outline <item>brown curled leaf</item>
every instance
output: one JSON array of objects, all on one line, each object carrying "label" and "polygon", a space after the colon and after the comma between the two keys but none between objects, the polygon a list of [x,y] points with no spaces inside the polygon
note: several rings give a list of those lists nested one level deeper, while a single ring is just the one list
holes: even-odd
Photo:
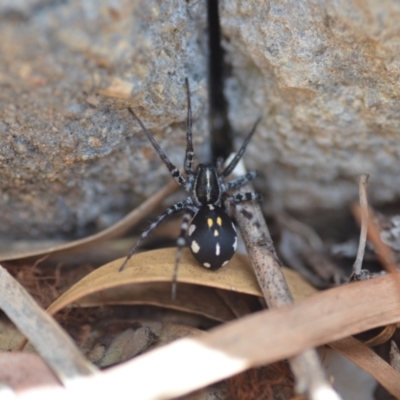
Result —
[{"label": "brown curled leaf", "polygon": [[[77,283],[61,296],[49,307],[48,311],[52,314],[68,305],[82,300],[89,295],[100,292],[97,303],[103,299],[103,304],[108,302],[106,290],[113,289],[140,283],[171,282],[175,261],[176,248],[167,248],[140,253],[132,257],[124,271],[117,272],[124,259],[116,260],[92,272]],[[187,248],[182,254],[178,276],[178,282],[182,283],[198,285],[227,290],[262,297],[258,284],[249,264],[248,258],[244,255],[236,254],[226,266],[217,271],[210,271],[198,265]],[[303,298],[317,291],[295,272],[283,269],[297,299]],[[124,290],[122,296],[114,301],[119,304],[130,304],[129,290]],[[179,297],[179,284],[178,286],[178,299]]]}]

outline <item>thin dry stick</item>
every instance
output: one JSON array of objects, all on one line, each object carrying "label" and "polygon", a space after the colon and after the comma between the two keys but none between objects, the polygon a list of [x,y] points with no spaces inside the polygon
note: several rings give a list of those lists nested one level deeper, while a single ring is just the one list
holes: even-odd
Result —
[{"label": "thin dry stick", "polygon": [[[304,349],[345,338],[365,330],[399,321],[400,298],[396,296],[398,289],[392,276],[385,276],[375,279],[342,286],[318,293],[308,299],[279,309],[265,310],[216,327],[207,334],[195,339],[184,338],[137,357],[132,360],[103,372],[97,377],[87,378],[78,382],[76,387],[64,392],[69,394],[69,399],[81,398],[83,393],[90,393],[93,398],[108,398],[114,396],[117,387],[119,399],[136,399],[147,400],[176,398],[246,370],[290,357]],[[393,370],[388,374],[384,371],[377,371],[372,366],[369,370],[373,376],[378,372],[380,376],[378,380],[395,396],[400,397],[400,374]],[[60,388],[52,393],[44,393],[43,389],[34,397],[33,391],[21,394],[21,399],[28,400],[61,399],[60,394],[64,391]],[[149,385],[149,377],[156,377],[157,385]],[[131,377],[136,377],[133,385]],[[333,397],[326,396],[322,399],[329,399]]]},{"label": "thin dry stick", "polygon": [[[269,308],[275,308],[284,306],[293,303],[293,298],[283,275],[281,263],[278,258],[267,226],[266,224],[259,205],[254,203],[243,203],[242,209],[234,209],[234,215],[237,222],[246,245],[247,251],[255,272],[259,284]],[[309,349],[296,356],[292,357],[288,360],[296,379],[296,389],[298,393],[306,393],[309,399],[317,400],[338,399],[340,398],[332,388],[326,379],[320,363],[318,355],[315,349]],[[248,185],[239,190],[242,192],[252,191],[252,187]],[[241,176],[245,171],[240,171]],[[242,169],[243,165],[239,164]]]},{"label": "thin dry stick", "polygon": [[[374,246],[377,255],[383,267],[389,272],[396,272],[397,268],[393,261],[394,257],[392,250],[386,244],[381,241],[380,230],[375,221],[374,215],[373,211],[369,209],[367,191],[369,174],[360,175],[359,186],[360,206],[354,206],[353,211],[354,215],[361,225],[360,238],[356,260],[353,266],[353,271],[350,277],[350,281],[355,280],[363,280],[373,278],[382,274],[371,273],[367,270],[362,270],[362,264],[364,256],[367,237]],[[364,343],[369,346],[375,346],[379,344],[384,343],[392,337],[396,329],[396,324],[387,325],[377,336],[375,336]],[[400,279],[396,273],[395,278],[400,285]]]},{"label": "thin dry stick", "polygon": [[52,317],[41,308],[37,304],[20,284],[0,265],[0,307],[23,334],[27,336],[38,352],[62,382],[66,384],[73,378],[80,377],[93,374],[97,369],[89,362],[85,359],[71,339]]},{"label": "thin dry stick", "polygon": [[[382,240],[380,234],[380,229],[375,221],[376,219],[373,211],[370,207],[368,211],[367,236],[368,240],[373,244],[376,254],[378,258],[384,269],[388,272],[394,273],[397,272],[397,266],[395,262],[394,263],[395,258],[393,252]],[[362,217],[362,211],[359,205],[355,205],[353,208],[353,212],[358,222],[361,223]]]},{"label": "thin dry stick", "polygon": [[[360,240],[356,260],[353,266],[353,272],[349,280],[363,280],[373,278],[380,274],[371,273],[367,270],[362,270],[362,265],[367,237],[374,246],[376,255],[384,268],[387,272],[395,273],[398,269],[394,261],[394,256],[392,251],[382,240],[380,234],[380,230],[375,221],[374,214],[368,205],[367,187],[369,175],[363,174],[360,178],[359,188],[360,198],[360,206],[354,206],[353,211],[354,215],[361,225]],[[382,332],[364,344],[372,346],[384,343],[392,337],[396,329],[396,325],[392,324],[385,327]],[[394,277],[400,286],[400,279],[397,274]]]},{"label": "thin dry stick", "polygon": [[359,244],[357,255],[355,262],[353,266],[353,270],[352,277],[357,280],[361,276],[361,272],[364,255],[367,236],[368,226],[368,202],[367,191],[369,175],[367,174],[361,174],[359,181],[359,193],[361,216],[361,228]]}]

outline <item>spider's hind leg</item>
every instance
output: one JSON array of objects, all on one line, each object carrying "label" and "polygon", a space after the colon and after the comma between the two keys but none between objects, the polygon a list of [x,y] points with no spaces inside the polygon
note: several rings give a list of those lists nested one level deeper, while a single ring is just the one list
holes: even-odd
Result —
[{"label": "spider's hind leg", "polygon": [[243,193],[238,193],[227,197],[227,200],[236,205],[243,202],[257,200],[257,201],[261,200],[261,195],[257,193],[253,192],[247,192]]},{"label": "spider's hind leg", "polygon": [[174,300],[176,297],[177,275],[178,273],[179,264],[183,247],[186,245],[186,241],[185,237],[187,232],[189,228],[189,223],[195,213],[193,210],[188,208],[185,213],[183,217],[181,226],[180,233],[177,240],[177,246],[175,264],[173,275],[172,283],[171,296]]},{"label": "spider's hind leg", "polygon": [[230,181],[222,183],[223,192],[235,189],[243,186],[252,180],[256,177],[257,173],[256,171],[250,171],[250,172],[244,175]]},{"label": "spider's hind leg", "polygon": [[253,192],[246,192],[242,193],[236,193],[238,194],[224,196],[224,203],[227,210],[228,215],[232,214],[230,209],[230,205],[236,208],[238,212],[239,212],[251,222],[254,226],[259,227],[259,223],[257,219],[253,215],[253,214],[246,210],[240,203],[250,201],[255,201],[253,200],[260,201],[261,199],[261,195],[257,193]]},{"label": "spider's hind leg", "polygon": [[188,204],[188,200],[187,200],[177,203],[170,207],[166,210],[144,231],[136,242],[131,249],[128,255],[120,267],[118,272],[121,272],[125,267],[127,263],[136,251],[145,238],[146,239],[155,228],[166,218],[174,214],[183,210]]}]

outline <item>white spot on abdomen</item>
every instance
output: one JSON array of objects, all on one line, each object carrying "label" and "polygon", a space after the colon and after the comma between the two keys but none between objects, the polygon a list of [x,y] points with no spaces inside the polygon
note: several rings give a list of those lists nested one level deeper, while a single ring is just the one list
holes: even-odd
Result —
[{"label": "white spot on abdomen", "polygon": [[191,236],[195,230],[196,228],[196,226],[192,224],[193,225],[190,225],[188,233],[189,233],[189,236]]},{"label": "white spot on abdomen", "polygon": [[234,240],[233,247],[234,251],[236,251],[237,247],[237,237],[235,237],[235,242]]},{"label": "white spot on abdomen", "polygon": [[219,256],[220,254],[220,246],[217,242],[216,247],[216,255]]},{"label": "white spot on abdomen", "polygon": [[203,263],[203,266],[207,268],[210,268],[212,266],[208,263]]},{"label": "white spot on abdomen", "polygon": [[194,253],[198,253],[200,249],[200,247],[196,241],[192,241],[191,245],[191,249],[193,252]]}]

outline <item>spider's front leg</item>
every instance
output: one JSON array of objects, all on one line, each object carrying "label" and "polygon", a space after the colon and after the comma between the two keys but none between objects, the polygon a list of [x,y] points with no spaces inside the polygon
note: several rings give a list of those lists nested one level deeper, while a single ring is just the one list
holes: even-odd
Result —
[{"label": "spider's front leg", "polygon": [[257,126],[260,121],[260,119],[258,119],[253,126],[253,127],[249,133],[241,147],[227,167],[224,170],[221,174],[222,177],[226,177],[230,175],[242,157],[245,151],[247,146],[255,132]]},{"label": "spider's front leg", "polygon": [[147,238],[154,229],[166,218],[174,214],[183,210],[190,204],[189,200],[186,200],[175,204],[167,209],[144,231],[136,242],[131,249],[128,255],[121,266],[120,265],[119,272],[120,272],[124,269],[127,263],[136,251],[143,240]]},{"label": "spider's front leg", "polygon": [[188,181],[184,178],[179,170],[169,159],[150,132],[149,132],[140,119],[134,112],[130,107],[129,111],[132,115],[138,122],[142,129],[145,133],[160,158],[166,166],[174,179],[177,183],[185,188],[189,187],[188,186]]},{"label": "spider's front leg", "polygon": [[188,177],[188,181],[193,181],[194,177],[193,163],[194,157],[194,153],[192,137],[192,111],[191,106],[190,91],[189,82],[187,78],[185,78],[186,91],[187,95],[187,108],[188,106],[187,115],[187,129],[186,142],[187,140],[184,165],[184,169]]}]

